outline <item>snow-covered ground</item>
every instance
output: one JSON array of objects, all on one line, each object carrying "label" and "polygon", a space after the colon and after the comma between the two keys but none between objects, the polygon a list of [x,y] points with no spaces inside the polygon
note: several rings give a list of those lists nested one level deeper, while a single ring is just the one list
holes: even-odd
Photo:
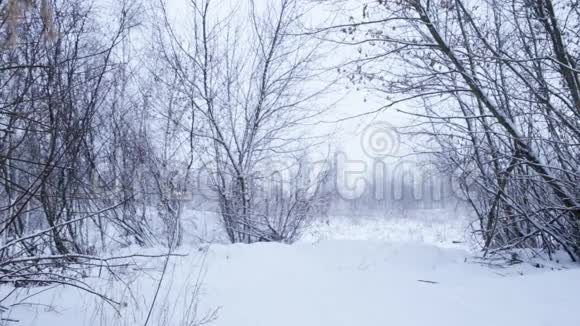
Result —
[{"label": "snow-covered ground", "polygon": [[[263,326],[412,325],[464,326],[469,325],[580,325],[577,296],[580,291],[580,267],[564,261],[528,261],[512,265],[500,260],[480,260],[470,251],[464,236],[466,224],[463,219],[426,217],[422,218],[332,218],[315,223],[299,243],[292,245],[265,243],[246,245],[205,244],[188,246],[179,251],[187,256],[171,257],[149,325],[191,325],[192,321],[216,314],[211,326]],[[28,298],[23,291],[18,297],[26,302],[12,307],[9,314],[1,317],[20,320],[14,325],[143,325],[160,278],[163,259],[139,261],[140,271],[128,270],[122,273],[127,284],[111,280],[87,279],[96,290],[109,290],[117,300],[124,302],[120,317],[107,305],[80,290],[58,287]]]},{"label": "snow-covered ground", "polygon": [[395,210],[386,212],[380,215],[375,214],[361,215],[336,215],[315,221],[312,226],[305,231],[301,241],[312,242],[324,240],[369,240],[387,242],[401,242],[422,243],[436,245],[440,247],[459,247],[466,248],[472,246],[471,242],[468,212],[460,209],[455,210],[445,209],[418,209],[416,210]]}]

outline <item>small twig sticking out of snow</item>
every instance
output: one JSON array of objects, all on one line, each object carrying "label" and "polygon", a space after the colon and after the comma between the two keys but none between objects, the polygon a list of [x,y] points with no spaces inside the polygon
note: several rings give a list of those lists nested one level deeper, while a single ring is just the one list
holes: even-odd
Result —
[{"label": "small twig sticking out of snow", "polygon": [[439,284],[439,282],[427,280],[416,280],[419,282],[431,284]]},{"label": "small twig sticking out of snow", "polygon": [[19,322],[19,320],[6,318],[2,318],[1,320],[0,318],[0,321],[7,322]]}]

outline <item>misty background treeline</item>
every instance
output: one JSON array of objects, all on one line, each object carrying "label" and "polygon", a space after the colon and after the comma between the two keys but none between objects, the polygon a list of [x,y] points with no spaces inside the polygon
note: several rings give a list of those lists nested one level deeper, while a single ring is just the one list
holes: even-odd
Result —
[{"label": "misty background treeline", "polygon": [[[231,242],[279,241],[292,242],[313,218],[329,214],[329,210],[348,207],[352,212],[368,209],[445,207],[446,198],[464,198],[477,216],[476,231],[486,252],[526,247],[549,253],[562,249],[575,261],[580,255],[580,161],[579,5],[576,1],[522,0],[499,1],[427,0],[369,1],[348,11],[341,10],[344,1],[317,2],[300,0],[222,2],[212,1],[185,1],[179,8],[162,1],[0,0],[0,219],[0,282],[17,284],[62,279],[52,269],[87,260],[118,246],[163,244],[174,249],[183,242],[182,220],[188,209],[212,209],[218,212],[225,232]],[[337,77],[383,100],[382,111],[403,110],[415,119],[413,124],[395,129],[403,137],[414,136],[414,152],[425,156],[430,169],[413,168],[399,178],[366,178],[368,186],[353,199],[340,193],[336,183],[341,172],[334,159],[337,148],[328,145],[327,135],[312,128],[332,109],[316,102],[331,92]],[[338,47],[357,54],[342,61],[328,60]],[[312,11],[337,13],[334,18],[313,24]],[[417,197],[417,184],[424,192]]]}]

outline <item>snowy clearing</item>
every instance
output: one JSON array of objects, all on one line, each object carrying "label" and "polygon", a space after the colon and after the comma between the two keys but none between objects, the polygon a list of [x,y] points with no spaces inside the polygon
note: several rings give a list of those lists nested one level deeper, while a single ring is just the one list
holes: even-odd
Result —
[{"label": "snowy clearing", "polygon": [[[290,245],[267,243],[225,245],[215,244],[183,250],[188,256],[172,258],[149,325],[186,325],[195,319],[202,319],[216,309],[216,318],[210,325],[223,326],[247,326],[274,325],[284,326],[359,325],[563,325],[580,325],[580,317],[575,309],[580,288],[580,269],[576,265],[544,261],[519,263],[509,267],[504,260],[479,260],[467,249],[446,247],[445,243],[460,233],[448,231],[449,238],[436,238],[433,234],[452,227],[434,223],[430,229],[422,223],[403,219],[391,220],[368,219],[357,224],[341,218],[316,225],[300,244]],[[97,288],[113,290],[128,305],[121,310],[122,317],[115,316],[112,309],[95,298],[78,290],[57,288],[29,298],[26,305],[17,305],[9,318],[20,320],[19,325],[142,325],[161,274],[160,261],[141,262],[143,270],[129,285],[133,298],[119,282],[88,281]],[[397,229],[400,234],[412,234],[417,224],[423,232],[405,240],[360,240],[366,234],[372,239],[372,229]],[[199,307],[191,306],[197,278],[203,279],[198,292]],[[341,240],[315,240],[312,234],[317,234],[325,239],[333,238],[328,232],[333,232]],[[349,231],[354,240],[345,239],[348,232],[336,232],[340,229]]]},{"label": "snowy clearing", "polygon": [[0,326],[81,325],[128,326],[413,326],[563,326],[580,326],[580,76],[580,0],[0,0]]}]

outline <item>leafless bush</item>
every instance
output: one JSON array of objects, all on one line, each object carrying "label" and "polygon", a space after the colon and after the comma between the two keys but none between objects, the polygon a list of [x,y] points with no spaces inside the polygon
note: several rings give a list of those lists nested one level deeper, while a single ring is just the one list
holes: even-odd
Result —
[{"label": "leafless bush", "polygon": [[135,9],[128,0],[120,4],[121,10],[114,23],[103,24],[94,8],[83,1],[71,0],[57,1],[2,1],[0,38],[13,39],[10,46],[0,46],[0,283],[21,287],[44,285],[53,283],[79,287],[91,292],[80,280],[95,266],[106,266],[110,259],[98,258],[114,247],[136,243],[143,245],[151,243],[151,234],[142,207],[145,201],[137,195],[143,192],[143,184],[138,171],[147,156],[143,129],[139,130],[143,111],[132,111],[139,106],[129,91],[128,63],[118,57],[124,57],[122,46],[134,22]]},{"label": "leafless bush", "polygon": [[[322,111],[306,107],[308,102],[323,91],[320,87],[306,87],[308,79],[316,77],[313,67],[318,58],[318,41],[298,35],[299,20],[303,12],[298,1],[285,0],[278,3],[269,3],[263,8],[252,1],[243,1],[231,8],[208,1],[190,1],[186,23],[175,23],[167,4],[162,4],[160,10],[166,19],[165,24],[156,28],[159,59],[171,73],[166,76],[159,76],[178,90],[180,100],[192,111],[189,116],[198,118],[196,124],[178,124],[190,133],[198,144],[198,152],[202,165],[212,178],[211,183],[217,195],[225,229],[232,242],[251,242],[261,240],[289,240],[294,237],[295,230],[288,230],[281,219],[294,219],[296,229],[309,209],[301,189],[294,189],[280,197],[272,197],[266,206],[257,207],[259,199],[256,194],[261,188],[260,180],[265,172],[264,162],[282,157],[282,153],[297,151],[309,146],[304,137],[297,134],[296,127],[318,115]],[[178,24],[189,24],[194,33],[179,33]]]},{"label": "leafless bush", "polygon": [[479,230],[485,250],[507,250],[520,247],[542,249],[550,253],[557,249],[566,250],[574,261],[580,256],[580,195],[578,191],[580,150],[579,146],[580,90],[577,49],[579,15],[577,6],[565,1],[535,0],[496,1],[492,0],[472,2],[459,0],[443,1],[406,0],[402,1],[381,1],[365,6],[362,18],[334,28],[344,36],[336,41],[347,45],[358,44],[362,56],[354,61],[355,69],[347,69],[352,82],[380,90],[389,100],[383,109],[408,105],[403,111],[415,116],[419,121],[416,126],[401,131],[411,135],[421,135],[430,145],[416,148],[418,152],[436,153],[440,169],[452,176],[479,217]]}]

